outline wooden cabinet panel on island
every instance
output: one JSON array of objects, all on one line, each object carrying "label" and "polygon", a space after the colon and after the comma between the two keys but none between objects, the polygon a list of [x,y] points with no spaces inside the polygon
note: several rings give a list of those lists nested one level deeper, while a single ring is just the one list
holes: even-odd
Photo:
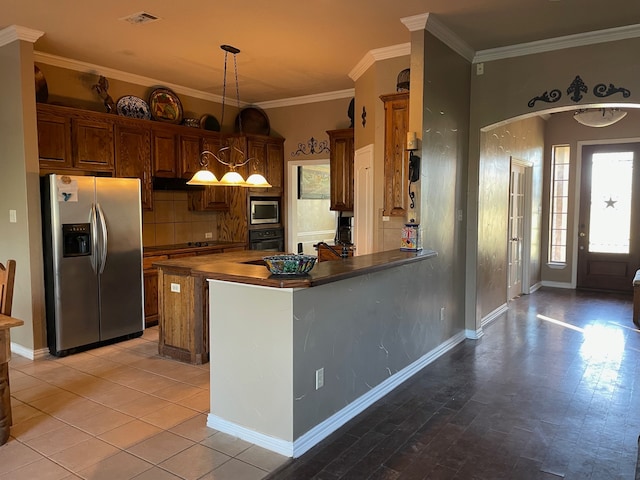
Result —
[{"label": "wooden cabinet panel on island", "polygon": [[353,211],[354,193],[354,129],[346,129],[327,131],[330,141],[330,210],[337,211]]},{"label": "wooden cabinet panel on island", "polygon": [[138,128],[126,125],[117,125],[115,138],[116,150],[115,177],[138,178],[141,180],[141,201],[143,209],[150,210],[153,208],[152,188],[150,159],[151,141],[151,132],[149,128]]},{"label": "wooden cabinet panel on island", "polygon": [[408,153],[406,149],[406,133],[408,129],[409,115],[409,92],[403,92],[394,94],[384,95],[379,98],[384,102],[385,116],[384,172],[384,215],[393,216],[403,216],[407,214],[408,180]]}]

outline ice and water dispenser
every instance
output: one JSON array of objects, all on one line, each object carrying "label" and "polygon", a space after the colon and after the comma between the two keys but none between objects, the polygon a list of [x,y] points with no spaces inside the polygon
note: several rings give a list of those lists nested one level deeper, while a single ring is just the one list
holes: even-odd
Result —
[{"label": "ice and water dispenser", "polygon": [[91,256],[91,231],[89,223],[76,223],[74,224],[62,224],[63,238],[63,257]]}]

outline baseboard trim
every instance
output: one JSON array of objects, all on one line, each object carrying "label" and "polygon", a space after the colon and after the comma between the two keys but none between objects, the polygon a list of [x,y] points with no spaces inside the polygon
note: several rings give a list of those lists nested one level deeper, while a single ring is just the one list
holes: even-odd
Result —
[{"label": "baseboard trim", "polygon": [[13,342],[11,342],[10,348],[12,353],[27,358],[31,360],[37,360],[45,357],[49,355],[49,348],[38,349],[38,350],[29,349],[23,346]]},{"label": "baseboard trim", "polygon": [[542,281],[540,286],[557,288],[570,289],[575,289],[575,286],[570,283],[564,282]]},{"label": "baseboard trim", "polygon": [[535,292],[541,288],[542,286],[542,282],[538,282],[531,286],[529,290],[529,294],[531,294]]},{"label": "baseboard trim", "polygon": [[387,379],[292,442],[284,440],[260,433],[221,418],[209,413],[207,419],[207,426],[249,442],[282,455],[295,458],[299,457],[346,423],[424,368],[438,358],[452,349],[467,338],[465,332],[460,332],[438,346],[414,362]]},{"label": "baseboard trim", "polygon": [[484,317],[482,318],[481,323],[482,327],[486,326],[492,322],[502,314],[506,312],[508,310],[508,306],[507,303],[505,303],[494,310]]}]

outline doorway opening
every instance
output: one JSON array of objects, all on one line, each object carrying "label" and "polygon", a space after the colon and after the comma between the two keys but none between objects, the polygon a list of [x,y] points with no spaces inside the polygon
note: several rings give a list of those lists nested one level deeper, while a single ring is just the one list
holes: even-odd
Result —
[{"label": "doorway opening", "polygon": [[640,248],[638,236],[634,227],[640,224],[640,201],[638,194],[640,190],[640,143],[584,145],[582,149],[577,266],[577,288],[609,291],[632,292],[632,281],[636,271],[640,266]]},{"label": "doorway opening", "polygon": [[[288,187],[287,192],[289,200],[287,204],[287,248],[289,252],[317,255],[314,245],[321,241],[333,244],[336,234],[336,212],[330,210],[330,199],[319,195],[300,195],[299,189],[300,185],[299,166],[313,166],[326,167],[326,175],[329,175],[329,159],[294,161],[288,162]],[[318,169],[319,173],[325,174]]]},{"label": "doorway opening", "polygon": [[511,157],[509,193],[508,237],[507,241],[508,249],[507,298],[512,299],[524,293],[528,294],[530,291],[529,272],[531,236],[532,170],[533,166],[530,162]]}]

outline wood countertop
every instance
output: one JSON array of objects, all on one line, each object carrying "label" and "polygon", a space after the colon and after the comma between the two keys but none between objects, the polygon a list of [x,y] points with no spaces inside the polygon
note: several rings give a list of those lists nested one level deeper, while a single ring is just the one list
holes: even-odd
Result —
[{"label": "wood countertop", "polygon": [[166,273],[172,273],[182,275],[202,276],[210,279],[281,288],[302,288],[316,286],[344,279],[367,274],[425,259],[435,257],[438,253],[430,249],[416,252],[393,250],[326,262],[317,262],[313,269],[305,276],[272,275],[262,262],[264,256],[277,253],[250,250],[156,261],[151,265],[160,268]]}]

